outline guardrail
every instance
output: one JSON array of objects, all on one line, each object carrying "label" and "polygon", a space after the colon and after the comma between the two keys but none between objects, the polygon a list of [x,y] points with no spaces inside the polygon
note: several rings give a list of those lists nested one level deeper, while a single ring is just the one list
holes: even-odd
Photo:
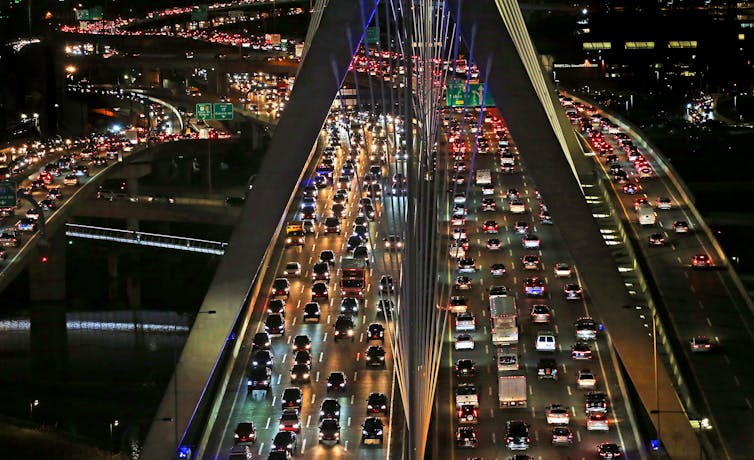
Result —
[{"label": "guardrail", "polygon": [[135,231],[66,223],[66,236],[109,241],[123,243],[165,248],[218,255],[223,255],[228,243],[214,241]]}]

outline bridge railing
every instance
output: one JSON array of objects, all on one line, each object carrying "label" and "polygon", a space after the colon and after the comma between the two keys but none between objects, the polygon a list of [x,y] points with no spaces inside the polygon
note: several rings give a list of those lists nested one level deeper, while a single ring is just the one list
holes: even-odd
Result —
[{"label": "bridge railing", "polygon": [[223,242],[168,235],[112,228],[66,223],[66,236],[100,240],[157,247],[218,255],[223,255],[228,244]]}]

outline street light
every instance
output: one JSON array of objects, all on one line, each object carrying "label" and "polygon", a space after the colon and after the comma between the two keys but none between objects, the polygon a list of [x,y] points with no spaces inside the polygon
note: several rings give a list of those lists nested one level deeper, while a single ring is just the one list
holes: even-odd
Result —
[{"label": "street light", "polygon": [[34,407],[40,406],[39,405],[39,400],[35,399],[29,403],[30,420],[31,418],[33,421],[33,413]]},{"label": "street light", "polygon": [[113,429],[119,426],[119,421],[116,419],[109,423],[110,444],[111,457],[112,457],[113,435]]}]

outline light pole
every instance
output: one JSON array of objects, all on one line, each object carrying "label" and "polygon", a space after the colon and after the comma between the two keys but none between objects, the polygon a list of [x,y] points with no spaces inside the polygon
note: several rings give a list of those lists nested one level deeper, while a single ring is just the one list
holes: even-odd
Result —
[{"label": "light pole", "polygon": [[30,419],[33,420],[33,415],[34,407],[40,406],[39,405],[39,400],[35,399],[29,403],[29,407]]},{"label": "light pole", "polygon": [[657,439],[661,449],[662,443],[661,431],[660,398],[659,393],[658,370],[657,336],[657,318],[656,309],[653,307],[652,314],[652,328],[653,350],[653,360],[654,382],[655,390],[657,422]]},{"label": "light pole", "polygon": [[113,454],[113,429],[119,426],[119,421],[116,419],[109,423],[109,428],[110,442],[109,446],[110,450],[110,455],[112,458]]}]

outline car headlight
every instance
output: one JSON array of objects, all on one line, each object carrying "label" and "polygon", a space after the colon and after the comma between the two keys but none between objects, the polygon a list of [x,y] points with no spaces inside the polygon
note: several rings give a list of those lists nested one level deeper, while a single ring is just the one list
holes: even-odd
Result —
[{"label": "car headlight", "polygon": [[353,330],[348,330],[348,334],[349,336],[353,336],[354,332]]},{"label": "car headlight", "polygon": [[381,435],[383,434],[383,430],[381,429],[379,429],[376,431],[376,435]]},{"label": "car headlight", "polygon": [[283,425],[285,424],[280,424],[279,427],[280,430],[283,430],[285,426]]},{"label": "car headlight", "polygon": [[382,410],[383,409],[386,409],[386,405],[382,404],[384,405],[381,405]]},{"label": "car headlight", "polygon": [[364,435],[368,435],[368,434],[367,430],[363,429],[365,430],[362,430],[362,434]]}]

